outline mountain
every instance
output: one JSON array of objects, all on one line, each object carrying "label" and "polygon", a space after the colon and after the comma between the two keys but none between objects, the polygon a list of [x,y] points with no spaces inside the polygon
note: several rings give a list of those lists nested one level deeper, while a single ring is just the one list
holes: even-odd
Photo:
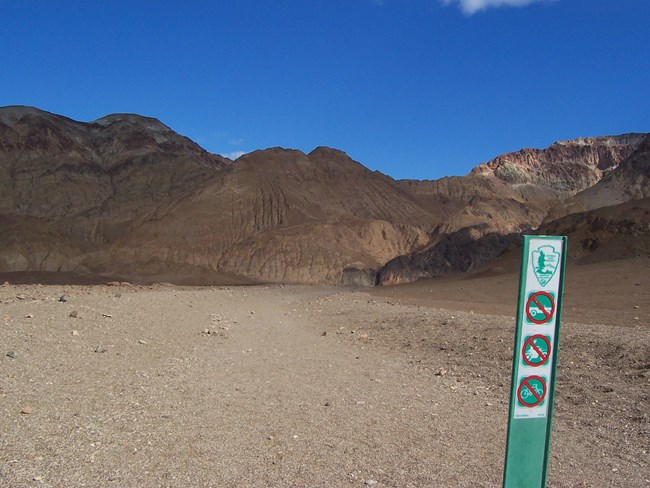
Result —
[{"label": "mountain", "polygon": [[615,205],[629,201],[650,197],[650,136],[647,136],[637,148],[633,154],[606,175],[594,185],[553,207],[547,216],[545,221],[551,221],[569,214]]},{"label": "mountain", "polygon": [[432,181],[396,180],[361,165],[336,149],[320,147],[307,154],[297,150],[273,148],[251,152],[234,161],[210,153],[155,119],[132,114],[112,114],[86,124],[30,107],[0,107],[0,272],[62,272],[101,278],[118,277],[136,281],[172,281],[182,283],[232,283],[277,282],[364,285],[399,282],[477,267],[515,245],[520,232],[538,227],[554,208],[563,216],[565,202],[582,211],[590,200],[608,201],[622,193],[627,200],[647,195],[647,137],[635,134],[563,141],[541,150],[529,149],[501,156],[476,168],[469,175]]},{"label": "mountain", "polygon": [[396,186],[392,179],[367,169],[341,152],[326,148],[318,148],[308,154],[293,150],[273,148],[247,154],[220,173],[216,179],[180,203],[165,215],[146,222],[128,236],[109,245],[109,262],[127,263],[141,270],[147,261],[153,273],[171,267],[186,265],[246,276],[261,281],[316,283],[340,283],[347,268],[350,274],[368,268],[376,269],[394,256],[412,252],[428,243],[427,229],[432,226],[433,217]]},{"label": "mountain", "polygon": [[596,209],[578,213],[574,213],[545,224],[537,230],[539,234],[558,235],[569,235],[569,254],[568,258],[579,264],[610,261],[618,259],[645,257],[650,257],[650,198],[646,198],[631,200],[617,205],[605,206]]},{"label": "mountain", "polygon": [[549,222],[570,212],[582,211],[650,195],[648,180],[648,142],[650,138],[647,134],[627,134],[619,136],[610,136],[557,142],[545,149],[527,149],[503,155],[478,166],[467,176],[446,178],[432,182],[403,180],[400,185],[415,196],[425,208],[443,208],[446,213],[438,214],[443,223],[429,245],[419,251],[393,259],[379,270],[377,282],[383,284],[403,283],[477,268],[516,246],[522,232],[533,233],[545,222]]},{"label": "mountain", "polygon": [[223,275],[263,281],[314,282],[340,283],[346,269],[353,275],[368,268],[375,269],[394,256],[411,252],[426,244],[434,218],[387,176],[369,170],[339,151],[320,147],[307,155],[299,151],[273,148],[248,154],[235,162],[210,154],[155,119],[127,114],[110,115],[86,124],[28,107],[7,107],[0,110],[0,228],[6,229],[0,262],[0,271],[74,271],[105,275],[118,275],[134,279],[154,279],[170,275],[190,280],[199,273],[208,281]]},{"label": "mountain", "polygon": [[544,149],[526,149],[498,156],[489,162],[480,164],[466,176],[444,178],[434,181],[402,180],[398,182],[402,188],[413,194],[422,205],[429,209],[437,209],[438,214],[444,221],[444,234],[470,226],[487,224],[489,231],[511,232],[526,228],[535,227],[542,223],[550,208],[581,191],[592,186],[632,154],[644,140],[646,134],[626,134],[618,136],[610,136],[559,141]]}]

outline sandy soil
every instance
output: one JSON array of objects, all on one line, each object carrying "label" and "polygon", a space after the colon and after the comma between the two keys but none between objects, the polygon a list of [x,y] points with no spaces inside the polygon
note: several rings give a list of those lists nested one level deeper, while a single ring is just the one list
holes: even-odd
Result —
[{"label": "sandy soil", "polygon": [[[505,447],[516,295],[516,274],[504,266],[469,276],[367,291],[314,287],[229,287],[5,285],[0,290],[0,486],[103,487],[278,486],[499,487]],[[650,487],[650,275],[647,260],[578,268],[569,272],[561,341],[549,487]]]}]

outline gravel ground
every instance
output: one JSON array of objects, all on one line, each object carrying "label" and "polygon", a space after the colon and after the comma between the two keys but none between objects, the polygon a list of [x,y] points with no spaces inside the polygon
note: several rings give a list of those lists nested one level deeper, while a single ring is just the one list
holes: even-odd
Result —
[{"label": "gravel ground", "polygon": [[[403,303],[385,294],[316,287],[283,287],[279,286],[180,288],[167,285],[143,287],[124,284],[117,286],[71,286],[7,285],[0,287],[0,481],[2,487],[188,487],[192,486],[235,487],[491,487],[500,485],[505,446],[514,324],[512,315],[473,312],[446,299],[445,308]],[[549,480],[551,487],[650,487],[650,326],[643,320],[617,327],[605,315],[602,323],[563,323]],[[475,279],[464,287],[479,286]]]}]

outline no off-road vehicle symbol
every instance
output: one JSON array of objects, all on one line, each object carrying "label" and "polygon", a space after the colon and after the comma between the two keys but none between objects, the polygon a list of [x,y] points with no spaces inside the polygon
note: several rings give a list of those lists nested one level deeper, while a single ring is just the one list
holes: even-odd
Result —
[{"label": "no off-road vehicle symbol", "polygon": [[547,336],[538,334],[526,338],[523,345],[522,352],[522,360],[527,366],[536,367],[546,365],[551,355],[551,339]]},{"label": "no off-road vehicle symbol", "polygon": [[517,390],[517,397],[520,405],[524,407],[532,408],[542,404],[545,398],[547,391],[546,380],[542,377],[533,375],[523,378],[520,383]]},{"label": "no off-road vehicle symbol", "polygon": [[550,322],[554,315],[555,311],[555,298],[553,293],[542,291],[538,291],[530,294],[525,306],[526,318],[529,323],[540,325]]}]

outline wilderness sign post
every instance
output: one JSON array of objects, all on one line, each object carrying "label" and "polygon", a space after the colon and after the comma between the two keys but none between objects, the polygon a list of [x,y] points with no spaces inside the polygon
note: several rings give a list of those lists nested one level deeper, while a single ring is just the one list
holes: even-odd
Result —
[{"label": "wilderness sign post", "polygon": [[513,366],[507,441],[503,484],[504,488],[543,488],[546,483],[550,441],[557,358],[559,343],[561,304],[563,294],[567,239],[563,236],[524,236],[521,268]]}]

